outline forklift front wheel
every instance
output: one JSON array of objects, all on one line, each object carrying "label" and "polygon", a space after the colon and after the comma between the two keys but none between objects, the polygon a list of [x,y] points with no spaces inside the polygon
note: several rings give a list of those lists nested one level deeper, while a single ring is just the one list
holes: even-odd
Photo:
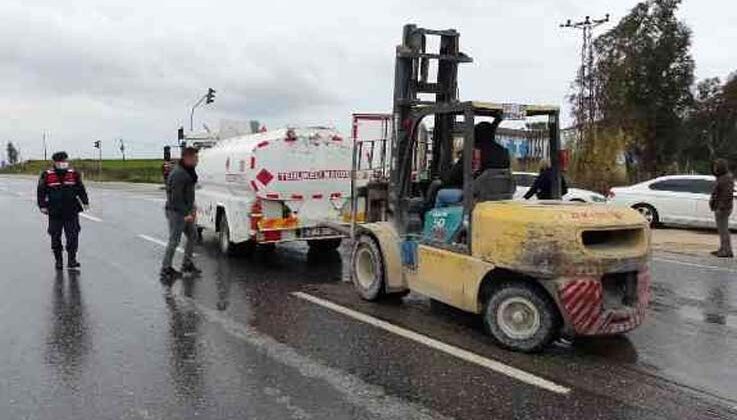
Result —
[{"label": "forklift front wheel", "polygon": [[559,317],[555,305],[543,290],[526,283],[511,282],[499,286],[489,297],[483,313],[483,319],[486,329],[502,346],[515,351],[530,352],[539,351],[556,338],[559,332]]},{"label": "forklift front wheel", "polygon": [[384,269],[383,258],[380,250],[374,239],[367,235],[362,235],[357,239],[352,256],[351,267],[351,275],[354,286],[363,299],[371,301],[377,300],[384,295]]}]

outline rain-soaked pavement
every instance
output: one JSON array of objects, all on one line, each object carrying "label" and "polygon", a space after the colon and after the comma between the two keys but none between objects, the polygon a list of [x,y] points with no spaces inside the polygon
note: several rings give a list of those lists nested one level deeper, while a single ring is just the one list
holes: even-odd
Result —
[{"label": "rain-soaked pavement", "polygon": [[[166,235],[160,190],[147,186],[112,184],[90,187],[93,210],[83,223],[80,257],[83,265],[80,274],[53,271],[43,218],[33,206],[34,180],[0,176],[0,419],[429,419],[434,418],[675,419],[737,418],[737,263],[699,259],[671,254],[656,254],[653,259],[654,301],[646,324],[624,337],[558,343],[543,354],[523,355],[498,349],[482,332],[479,320],[412,295],[400,302],[375,304],[360,301],[346,282],[345,252],[312,256],[301,245],[290,245],[251,257],[225,258],[218,255],[211,236],[196,250],[203,277],[178,281],[170,290],[159,283],[157,273]],[[471,363],[451,354],[291,294],[298,291],[370,316],[437,341],[541,377],[569,392],[556,392]]]}]

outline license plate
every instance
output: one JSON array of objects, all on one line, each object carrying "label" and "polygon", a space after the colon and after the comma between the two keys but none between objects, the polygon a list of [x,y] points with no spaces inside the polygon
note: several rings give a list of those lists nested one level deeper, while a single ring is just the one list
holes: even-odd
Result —
[{"label": "license plate", "polygon": [[332,230],[333,229],[322,227],[317,227],[313,228],[307,228],[303,229],[302,234],[303,237],[310,237],[331,236],[335,236],[337,233]]}]

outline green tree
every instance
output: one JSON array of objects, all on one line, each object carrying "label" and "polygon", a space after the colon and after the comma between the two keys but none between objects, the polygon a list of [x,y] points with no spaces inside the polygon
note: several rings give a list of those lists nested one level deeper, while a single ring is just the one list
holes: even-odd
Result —
[{"label": "green tree", "polygon": [[687,120],[689,134],[681,162],[688,167],[702,172],[708,170],[710,162],[714,159],[719,157],[737,161],[737,72],[730,76],[724,84],[717,78],[711,78],[703,80],[696,86],[695,101]]},{"label": "green tree", "polygon": [[[624,142],[629,164],[631,178],[652,177],[668,170],[677,158],[682,148],[684,120],[693,100],[691,89],[694,79],[694,62],[689,52],[691,41],[691,30],[674,15],[682,0],[648,0],[639,3],[612,29],[596,38],[594,45],[596,61],[593,72],[596,99],[597,133],[605,132],[616,133]],[[574,95],[572,99],[574,107],[578,108],[578,98]],[[587,149],[596,150],[601,145],[595,145]]]},{"label": "green tree", "polygon": [[18,150],[12,142],[8,142],[7,145],[6,149],[6,153],[7,159],[9,164],[14,164],[18,163],[19,154]]}]

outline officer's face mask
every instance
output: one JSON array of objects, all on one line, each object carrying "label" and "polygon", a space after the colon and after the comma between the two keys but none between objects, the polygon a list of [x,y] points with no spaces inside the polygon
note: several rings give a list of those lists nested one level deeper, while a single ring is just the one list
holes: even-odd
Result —
[{"label": "officer's face mask", "polygon": [[61,170],[65,170],[68,169],[69,165],[69,163],[65,161],[60,161],[62,162],[56,162],[55,165],[56,168]]}]

